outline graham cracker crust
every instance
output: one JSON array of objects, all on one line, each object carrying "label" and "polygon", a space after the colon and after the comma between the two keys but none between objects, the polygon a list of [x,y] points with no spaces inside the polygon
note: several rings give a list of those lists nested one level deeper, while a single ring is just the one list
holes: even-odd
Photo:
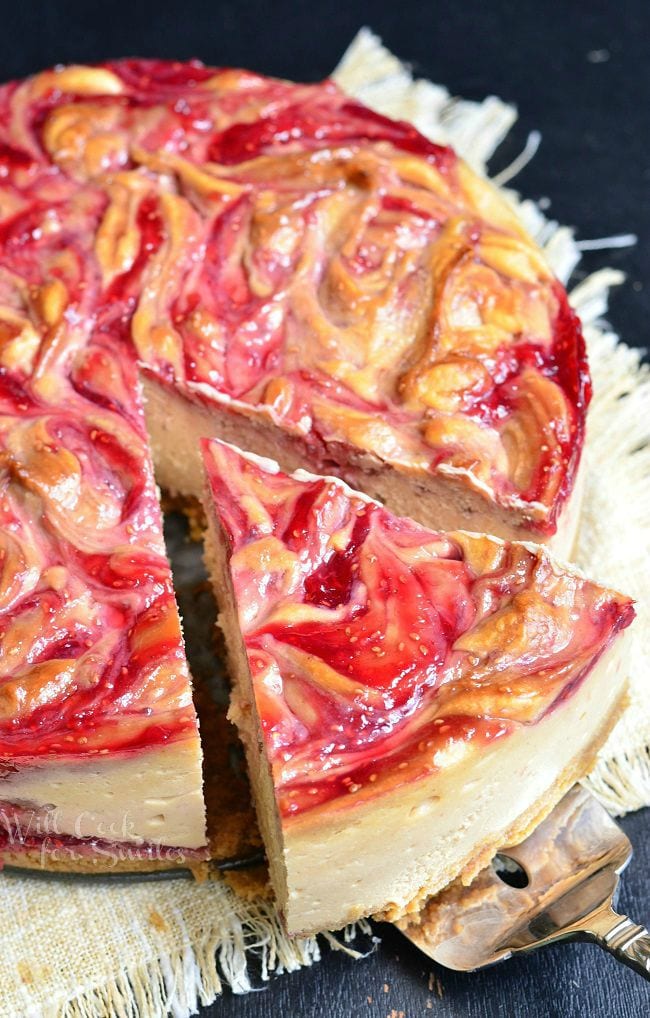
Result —
[{"label": "graham cracker crust", "polygon": [[168,491],[162,491],[160,502],[162,513],[168,513],[177,512],[183,514],[188,522],[190,540],[198,543],[203,540],[207,524],[204,509],[199,499],[192,496],[173,494]]},{"label": "graham cracker crust", "polygon": [[[3,850],[0,854],[3,865],[54,873],[69,874],[89,874],[106,875],[124,873],[146,873],[169,870],[178,868],[196,870],[199,880],[205,863],[196,860],[180,862],[169,860],[118,860],[113,864],[108,864],[105,858],[91,855],[87,848],[83,853],[79,852],[73,858],[62,860],[51,858],[46,850],[35,849]],[[65,851],[72,856],[75,852],[75,845],[68,845]],[[117,850],[128,846],[116,844]]]}]

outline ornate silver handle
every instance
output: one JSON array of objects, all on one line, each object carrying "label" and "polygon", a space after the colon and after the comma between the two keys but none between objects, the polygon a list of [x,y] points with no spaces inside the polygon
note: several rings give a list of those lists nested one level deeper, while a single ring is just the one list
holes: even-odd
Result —
[{"label": "ornate silver handle", "polygon": [[617,913],[607,904],[603,909],[589,917],[584,933],[614,956],[618,960],[646,978],[650,982],[650,935],[645,927],[635,923],[627,917]]}]

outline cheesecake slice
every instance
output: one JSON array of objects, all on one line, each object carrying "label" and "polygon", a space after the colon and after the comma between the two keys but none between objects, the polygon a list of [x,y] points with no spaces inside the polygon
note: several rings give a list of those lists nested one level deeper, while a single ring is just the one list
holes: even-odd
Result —
[{"label": "cheesecake slice", "polygon": [[541,547],[464,532],[435,533],[389,510],[334,478],[282,473],[274,462],[257,458],[218,441],[205,441],[207,552],[234,684],[231,712],[245,746],[256,805],[278,904],[290,934],[337,928],[368,914],[394,919],[459,876],[469,881],[501,845],[521,839],[588,770],[620,711],[625,695],[625,674],[616,640],[635,615],[630,600],[558,564]]},{"label": "cheesecake slice", "polygon": [[193,865],[207,856],[200,742],[181,630],[162,534],[162,522],[147,443],[134,357],[110,336],[91,338],[79,351],[64,323],[59,323],[56,350],[44,340],[40,354],[49,369],[26,374],[0,372],[0,863],[68,870],[131,870]]}]

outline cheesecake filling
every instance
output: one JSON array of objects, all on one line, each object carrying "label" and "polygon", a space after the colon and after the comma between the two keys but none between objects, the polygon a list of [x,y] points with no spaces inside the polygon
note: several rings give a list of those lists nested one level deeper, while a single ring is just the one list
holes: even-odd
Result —
[{"label": "cheesecake filling", "polygon": [[21,831],[30,837],[63,837],[79,840],[121,841],[134,846],[160,844],[199,851],[205,848],[203,829],[204,808],[201,784],[196,783],[196,772],[200,771],[201,755],[198,740],[192,739],[143,750],[52,759],[47,757],[21,761],[15,759],[0,770],[0,824],[6,835],[10,835],[13,817],[18,819],[16,841]]}]

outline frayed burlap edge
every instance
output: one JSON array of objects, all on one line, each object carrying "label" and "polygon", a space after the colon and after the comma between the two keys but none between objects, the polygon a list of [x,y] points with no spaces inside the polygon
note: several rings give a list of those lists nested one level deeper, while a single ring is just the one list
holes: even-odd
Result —
[{"label": "frayed burlap edge", "polygon": [[[366,935],[371,946],[375,941],[369,923],[363,920],[334,934],[327,933],[318,938],[289,938],[283,928],[273,904],[263,900],[250,902],[237,898],[234,892],[222,885],[223,896],[229,899],[230,910],[223,910],[223,901],[219,902],[219,921],[199,939],[192,942],[187,934],[181,949],[134,965],[127,965],[100,984],[83,988],[65,1001],[53,1000],[52,1006],[25,1010],[25,1018],[126,1018],[162,1018],[168,1014],[178,1018],[187,1018],[201,1007],[213,1002],[226,985],[237,994],[258,990],[271,976],[292,972],[321,960],[321,940],[332,950],[341,951],[356,960],[365,955],[352,945],[360,932]],[[255,957],[255,976],[251,976],[251,959]]]}]

